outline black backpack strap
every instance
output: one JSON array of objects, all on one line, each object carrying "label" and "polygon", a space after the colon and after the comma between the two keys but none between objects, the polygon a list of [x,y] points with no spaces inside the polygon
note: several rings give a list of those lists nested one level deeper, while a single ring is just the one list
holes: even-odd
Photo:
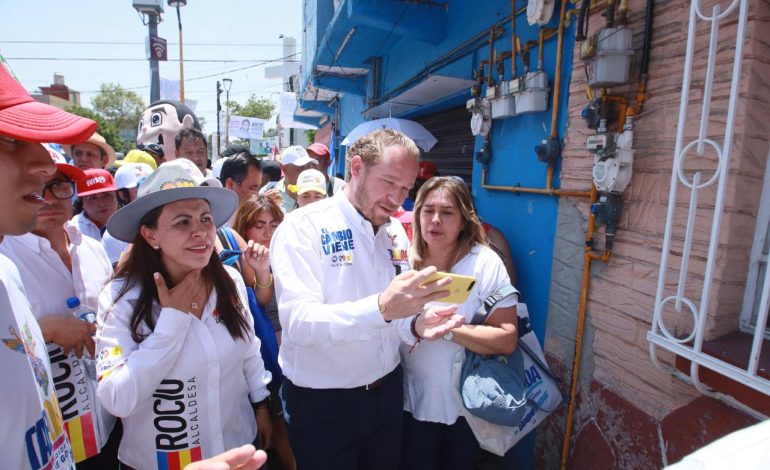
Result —
[{"label": "black backpack strap", "polygon": [[484,324],[499,302],[513,295],[518,296],[519,293],[509,282],[500,286],[484,300],[484,302],[474,315],[471,324]]}]

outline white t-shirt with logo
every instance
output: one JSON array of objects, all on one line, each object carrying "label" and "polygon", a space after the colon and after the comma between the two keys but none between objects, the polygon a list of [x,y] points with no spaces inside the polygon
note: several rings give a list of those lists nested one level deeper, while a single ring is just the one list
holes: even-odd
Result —
[{"label": "white t-shirt with logo", "polygon": [[[70,240],[69,252],[72,265],[71,272],[47,239],[31,233],[20,236],[6,236],[0,245],[0,252],[10,258],[18,267],[33,314],[38,319],[54,315],[72,315],[65,304],[69,297],[78,297],[82,304],[96,311],[99,293],[114,272],[102,246],[91,238],[83,236],[73,224],[66,224],[65,228]],[[115,421],[98,402],[96,395],[96,379],[85,363],[93,360],[84,358],[78,359],[74,351],[64,356],[61,346],[51,342],[47,347],[53,374],[55,388],[62,414],[76,461],[80,462],[96,455],[106,443]]]},{"label": "white t-shirt with logo", "polygon": [[0,334],[3,344],[0,348],[0,426],[0,452],[3,468],[14,469],[75,469],[74,459],[61,416],[58,402],[54,390],[54,384],[45,344],[42,334],[29,306],[17,268],[6,256],[0,254]]}]

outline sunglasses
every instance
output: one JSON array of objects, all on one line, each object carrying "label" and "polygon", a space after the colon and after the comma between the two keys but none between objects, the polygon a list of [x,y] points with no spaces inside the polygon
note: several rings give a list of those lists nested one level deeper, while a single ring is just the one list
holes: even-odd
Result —
[{"label": "sunglasses", "polygon": [[46,184],[43,189],[42,197],[45,198],[46,191],[49,191],[55,198],[60,199],[68,199],[72,197],[75,193],[75,183],[71,181],[53,181],[53,182]]}]

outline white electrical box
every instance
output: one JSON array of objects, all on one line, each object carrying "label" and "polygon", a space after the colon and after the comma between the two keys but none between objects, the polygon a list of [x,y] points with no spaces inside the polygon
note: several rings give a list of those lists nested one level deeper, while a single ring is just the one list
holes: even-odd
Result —
[{"label": "white electrical box", "polygon": [[473,136],[481,135],[484,136],[488,135],[491,125],[491,107],[489,102],[487,99],[479,97],[470,98],[466,103],[466,107],[472,114],[470,125]]},{"label": "white electrical box", "polygon": [[523,90],[515,94],[516,98],[515,110],[516,114],[543,112],[548,109],[548,94],[549,92],[547,74],[542,70],[529,72],[525,75],[524,80]]},{"label": "white electrical box", "polygon": [[494,99],[497,95],[498,90],[497,86],[488,86],[485,92],[485,98],[489,100],[490,100]]},{"label": "white electrical box", "polygon": [[[633,145],[633,119],[628,117],[623,132],[614,137],[604,134],[593,136],[594,145],[602,144],[602,148],[596,147],[594,158],[594,166],[592,172],[594,183],[600,192],[622,193],[631,181],[634,154]],[[608,138],[615,138],[613,145],[616,150],[609,155],[605,155],[601,150],[606,149]],[[587,147],[591,148],[591,137],[588,138]],[[602,143],[600,137],[605,137]]]},{"label": "white electrical box", "polygon": [[494,119],[515,116],[516,114],[516,104],[515,95],[508,94],[491,100],[491,117]]},{"label": "white electrical box", "polygon": [[607,138],[608,138],[607,134],[600,134],[598,135],[592,135],[587,138],[586,145],[587,149],[592,151],[601,150],[607,147]]},{"label": "white electrical box", "polygon": [[616,28],[605,28],[599,31],[593,40],[595,44],[595,54],[586,61],[588,81],[589,86],[596,88],[612,87],[627,83],[629,79],[630,67],[634,52],[632,45],[632,32],[627,26]]}]

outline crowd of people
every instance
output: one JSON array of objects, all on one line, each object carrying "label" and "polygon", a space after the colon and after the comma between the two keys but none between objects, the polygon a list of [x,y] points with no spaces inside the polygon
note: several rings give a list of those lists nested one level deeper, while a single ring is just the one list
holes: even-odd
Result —
[{"label": "crowd of people", "polygon": [[[278,161],[259,159],[241,144],[230,145],[211,166],[204,134],[190,126],[156,143],[143,143],[120,160],[91,121],[34,101],[0,65],[0,161],[3,165],[0,232],[0,302],[3,324],[3,406],[2,444],[8,468],[151,469],[259,468],[302,469],[472,469],[479,450],[452,379],[451,366],[462,351],[508,354],[517,346],[516,295],[503,300],[485,325],[467,325],[488,295],[513,279],[512,267],[475,212],[468,187],[461,179],[430,172],[413,141],[399,132],[381,129],[359,139],[346,151],[346,181],[329,175],[331,151],[322,143],[284,148]],[[451,279],[427,282],[438,270],[476,277],[469,300],[459,306],[442,302]],[[178,106],[165,102],[151,104],[151,110]],[[413,212],[401,207],[409,195],[414,203]]]}]

